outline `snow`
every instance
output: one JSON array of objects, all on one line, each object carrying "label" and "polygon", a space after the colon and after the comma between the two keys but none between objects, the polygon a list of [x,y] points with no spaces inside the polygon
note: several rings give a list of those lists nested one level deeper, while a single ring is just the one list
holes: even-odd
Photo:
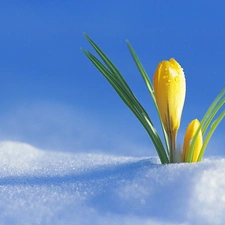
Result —
[{"label": "snow", "polygon": [[156,157],[126,157],[98,154],[53,152],[38,149],[28,144],[8,141],[0,142],[0,200],[0,224],[13,224],[17,225],[24,224],[52,224],[57,225],[61,224],[76,225],[102,224],[107,225],[129,224],[140,225],[167,225],[224,224],[225,216],[225,158],[207,159],[200,163],[194,164],[181,164],[161,165]]}]

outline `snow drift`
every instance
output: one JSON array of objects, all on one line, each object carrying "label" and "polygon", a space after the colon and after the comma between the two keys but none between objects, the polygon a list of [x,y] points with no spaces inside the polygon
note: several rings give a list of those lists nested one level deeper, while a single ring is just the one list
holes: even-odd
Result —
[{"label": "snow drift", "polygon": [[138,224],[147,225],[192,224],[223,224],[225,220],[225,159],[207,159],[200,163],[194,164],[181,164],[161,165],[156,157],[137,158],[133,157],[120,157],[98,154],[77,154],[43,151],[24,143],[8,142],[0,142],[0,200],[0,218],[1,224],[67,224],[98,225]]}]

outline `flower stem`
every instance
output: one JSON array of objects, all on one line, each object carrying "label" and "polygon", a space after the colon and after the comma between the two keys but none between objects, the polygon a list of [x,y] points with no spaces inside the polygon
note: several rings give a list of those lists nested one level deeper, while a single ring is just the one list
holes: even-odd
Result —
[{"label": "flower stem", "polygon": [[175,154],[176,144],[176,140],[177,132],[176,131],[174,132],[169,132],[168,134],[169,140],[170,156],[170,163],[175,163]]}]

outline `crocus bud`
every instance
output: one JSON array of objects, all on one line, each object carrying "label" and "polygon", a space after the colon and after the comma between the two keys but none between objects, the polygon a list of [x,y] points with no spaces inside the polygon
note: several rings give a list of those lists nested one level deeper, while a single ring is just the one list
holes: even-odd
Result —
[{"label": "crocus bud", "polygon": [[[192,140],[198,129],[200,125],[200,123],[196,118],[194,121],[193,119],[189,125],[188,126],[185,135],[184,139],[183,152],[183,161],[186,162],[188,155],[189,150],[191,143]],[[192,160],[192,162],[197,162],[200,151],[202,147],[203,143],[202,133],[200,129],[200,132],[198,133],[196,142],[194,148],[194,152]]]},{"label": "crocus bud", "polygon": [[180,121],[182,113],[185,97],[186,89],[186,85],[184,73],[182,68],[176,60],[172,58],[168,62],[167,60],[160,62],[155,72],[154,77],[154,90],[156,101],[159,111],[165,130],[169,133],[176,133],[180,125]]}]

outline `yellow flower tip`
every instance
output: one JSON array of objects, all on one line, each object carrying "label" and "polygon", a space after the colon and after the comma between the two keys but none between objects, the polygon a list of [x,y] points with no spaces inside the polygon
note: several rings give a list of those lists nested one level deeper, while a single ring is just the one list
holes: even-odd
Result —
[{"label": "yellow flower tip", "polygon": [[159,63],[154,75],[154,89],[156,101],[163,124],[167,132],[176,133],[180,125],[180,121],[184,103],[186,91],[186,83],[184,74],[183,69],[180,65],[175,59],[171,58],[169,61],[165,60]]},{"label": "yellow flower tip", "polygon": [[[183,154],[183,161],[186,162],[188,155],[189,148],[191,144],[191,142],[194,136],[200,125],[200,122],[196,119],[194,120],[192,120],[190,124],[188,126],[186,130],[185,137],[184,136]],[[194,153],[193,157],[192,162],[197,162],[198,157],[203,144],[203,141],[201,129],[200,132],[198,134],[196,143],[194,149]]]},{"label": "yellow flower tip", "polygon": [[181,69],[183,72],[183,69],[177,61],[173,58],[172,57],[169,61],[173,66],[179,70]]}]

